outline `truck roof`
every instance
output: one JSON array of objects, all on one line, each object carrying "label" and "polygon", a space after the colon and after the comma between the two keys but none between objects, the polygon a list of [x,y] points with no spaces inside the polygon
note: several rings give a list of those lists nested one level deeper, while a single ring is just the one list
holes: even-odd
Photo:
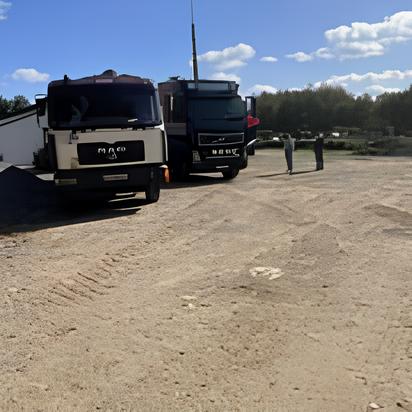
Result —
[{"label": "truck roof", "polygon": [[[236,85],[238,84],[234,81],[230,80],[210,80],[204,79],[202,80],[198,80],[198,84],[203,84],[203,85],[207,84],[209,85],[218,84],[223,85],[225,84]],[[182,79],[175,77],[173,77],[168,80],[164,82],[160,82],[159,85],[162,84],[175,83],[179,83],[183,85],[194,85],[197,83],[193,80]]]},{"label": "truck roof", "polygon": [[[179,78],[181,77],[177,76],[175,77],[171,77],[166,81],[160,83],[174,82],[191,83],[195,83],[195,80],[189,79]],[[198,83],[236,83],[235,81],[231,80],[216,80],[204,79],[200,79],[199,78]]]},{"label": "truck roof", "polygon": [[168,81],[159,83],[159,91],[170,91],[172,90],[186,92],[192,94],[204,94],[233,95],[237,95],[239,86],[235,81],[229,80],[199,80],[196,88],[196,82],[193,80],[189,80],[181,79],[177,77],[171,77]]},{"label": "truck roof", "polygon": [[119,75],[113,70],[107,70],[99,75],[90,76],[78,79],[70,79],[66,74],[63,80],[59,80],[53,81],[49,83],[49,87],[59,86],[64,85],[77,85],[100,84],[118,83],[129,84],[138,84],[150,86],[154,87],[152,82],[150,79],[144,78],[137,76],[129,75],[125,74]]},{"label": "truck roof", "polygon": [[10,123],[16,120],[20,120],[21,117],[27,117],[22,115],[31,115],[36,113],[36,105],[31,105],[16,112],[0,117],[0,126],[4,125],[6,123]]}]

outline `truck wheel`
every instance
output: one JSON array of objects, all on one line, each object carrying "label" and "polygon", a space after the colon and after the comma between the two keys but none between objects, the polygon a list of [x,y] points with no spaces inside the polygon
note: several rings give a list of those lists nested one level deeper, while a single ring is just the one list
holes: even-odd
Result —
[{"label": "truck wheel", "polygon": [[145,192],[146,200],[149,203],[155,203],[159,200],[160,192],[160,172],[156,171],[155,170],[155,175],[149,184],[146,188]]},{"label": "truck wheel", "polygon": [[230,180],[235,178],[239,173],[239,169],[230,169],[230,170],[223,172],[222,172],[224,180]]},{"label": "truck wheel", "polygon": [[248,155],[253,156],[255,155],[255,144],[252,145],[247,148]]},{"label": "truck wheel", "polygon": [[242,169],[242,170],[247,168],[248,166],[248,156],[249,156],[246,148],[244,151],[242,162],[240,169]]}]

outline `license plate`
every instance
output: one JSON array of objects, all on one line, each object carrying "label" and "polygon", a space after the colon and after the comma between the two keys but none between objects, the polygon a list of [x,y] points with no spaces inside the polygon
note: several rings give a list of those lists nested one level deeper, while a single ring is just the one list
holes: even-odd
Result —
[{"label": "license plate", "polygon": [[240,155],[240,149],[236,148],[237,149],[215,149],[211,150],[210,155],[210,156],[215,157],[239,157]]}]

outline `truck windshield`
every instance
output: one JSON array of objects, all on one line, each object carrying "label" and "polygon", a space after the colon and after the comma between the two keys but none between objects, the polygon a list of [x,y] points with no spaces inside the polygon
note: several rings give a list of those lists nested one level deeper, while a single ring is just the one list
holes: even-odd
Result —
[{"label": "truck windshield", "polygon": [[105,127],[111,128],[124,127],[132,128],[161,125],[158,100],[155,90],[144,85],[116,84],[93,84],[91,85],[66,85],[56,86],[49,89],[48,98],[49,121],[50,127],[57,129],[79,129]]},{"label": "truck windshield", "polygon": [[191,100],[192,114],[196,120],[201,122],[211,120],[243,121],[246,116],[246,109],[241,97],[232,97],[230,98],[199,98]]}]

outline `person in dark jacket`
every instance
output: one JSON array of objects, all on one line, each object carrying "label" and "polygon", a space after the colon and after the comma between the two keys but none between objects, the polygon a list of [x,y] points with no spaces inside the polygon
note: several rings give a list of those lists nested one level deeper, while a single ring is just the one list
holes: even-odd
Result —
[{"label": "person in dark jacket", "polygon": [[291,175],[293,170],[293,152],[295,148],[295,139],[289,134],[283,134],[281,138],[283,142],[284,146],[286,162],[287,162],[287,172],[290,176]]},{"label": "person in dark jacket", "polygon": [[316,170],[323,170],[324,166],[323,154],[324,144],[324,134],[320,134],[315,137],[315,140],[314,147],[316,162]]}]

